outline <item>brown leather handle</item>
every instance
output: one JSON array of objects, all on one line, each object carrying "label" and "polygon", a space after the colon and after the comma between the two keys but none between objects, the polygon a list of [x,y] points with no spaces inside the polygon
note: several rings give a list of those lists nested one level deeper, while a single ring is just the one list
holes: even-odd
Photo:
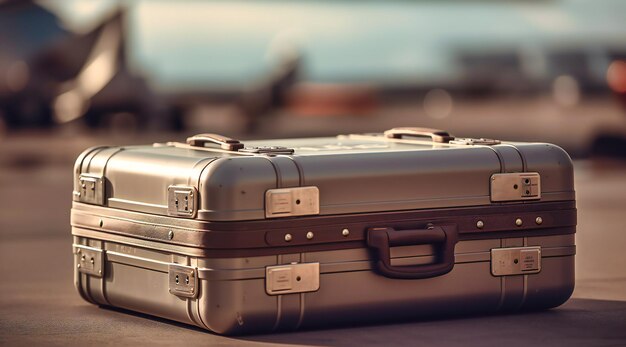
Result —
[{"label": "brown leather handle", "polygon": [[[378,259],[376,265],[378,272],[387,277],[405,279],[418,279],[429,278],[443,275],[449,272],[453,269],[455,262],[454,250],[458,239],[458,233],[456,225],[449,225],[445,226],[431,226],[425,229],[409,230],[396,230],[392,228],[373,228],[368,230],[367,235],[367,244],[376,251]],[[431,244],[435,245],[437,260],[435,264],[401,266],[391,266],[390,247],[395,246],[420,245],[422,244]]]},{"label": "brown leather handle", "polygon": [[230,151],[237,151],[240,149],[244,148],[244,144],[238,140],[234,139],[221,135],[209,133],[204,133],[195,135],[186,139],[186,143],[192,146],[200,147],[204,147],[206,143],[211,143],[220,145],[221,148]]},{"label": "brown leather handle", "polygon": [[417,136],[430,137],[433,142],[446,143],[454,139],[455,137],[446,131],[437,129],[414,127],[396,127],[398,128],[393,128],[384,132],[384,135],[388,138],[401,138],[404,136]]}]

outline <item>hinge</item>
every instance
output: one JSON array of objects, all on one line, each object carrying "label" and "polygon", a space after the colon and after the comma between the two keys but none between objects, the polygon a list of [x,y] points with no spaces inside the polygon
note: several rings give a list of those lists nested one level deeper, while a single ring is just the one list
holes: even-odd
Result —
[{"label": "hinge", "polygon": [[95,175],[89,174],[81,174],[79,177],[79,182],[78,191],[74,191],[74,195],[78,198],[78,201],[91,204],[104,205],[105,195],[105,189],[104,180],[102,176]]},{"label": "hinge", "polygon": [[300,187],[273,189],[267,190],[265,196],[265,206],[266,218],[272,218],[293,216],[312,215],[319,214],[319,189],[313,185],[308,187]]},{"label": "hinge", "polygon": [[179,216],[191,218],[195,217],[197,210],[198,193],[195,187],[185,186],[168,186],[168,214],[174,216]]},{"label": "hinge", "polygon": [[491,201],[495,202],[504,201],[531,200],[536,200],[541,198],[541,185],[539,173],[533,172],[529,172],[527,173],[511,173],[493,174],[491,177],[491,183],[490,187]]},{"label": "hinge", "polygon": [[79,272],[98,277],[103,277],[104,273],[104,250],[75,244],[75,266]]},{"label": "hinge", "polygon": [[319,263],[293,263],[286,265],[270,266],[266,267],[266,293],[270,295],[310,292],[319,290],[319,275],[320,277],[319,267]]},{"label": "hinge", "polygon": [[194,267],[185,266],[176,264],[170,264],[168,269],[169,285],[169,292],[174,295],[182,297],[195,298],[198,292],[197,285],[197,269]]},{"label": "hinge", "polygon": [[491,250],[491,270],[493,276],[498,276],[529,274],[537,273],[541,271],[541,247],[537,246],[533,246],[531,247],[495,248]]}]

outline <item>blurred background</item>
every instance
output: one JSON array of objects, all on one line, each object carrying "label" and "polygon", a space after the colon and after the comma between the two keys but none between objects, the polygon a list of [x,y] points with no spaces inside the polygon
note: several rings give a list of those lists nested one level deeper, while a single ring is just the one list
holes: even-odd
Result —
[{"label": "blurred background", "polygon": [[134,0],[5,1],[0,4],[0,117],[5,136],[22,135],[36,129],[39,136],[95,137],[132,133],[131,139],[176,138],[207,131],[252,138],[333,135],[346,132],[379,131],[402,125],[438,127],[459,135],[515,140],[552,142],[562,146],[575,156],[618,155],[624,150],[626,131],[626,2],[620,0],[502,1],[254,1],[149,1]]},{"label": "blurred background", "polygon": [[484,137],[504,140],[552,142],[561,146],[574,157],[579,220],[576,297],[626,301],[623,247],[626,241],[622,218],[626,205],[626,0],[443,1],[411,0],[375,1],[254,1],[62,0],[23,1],[0,0],[0,261],[0,271],[14,275],[11,261],[30,251],[44,256],[51,270],[35,278],[20,273],[30,285],[0,280],[1,305],[8,308],[16,299],[21,304],[0,317],[15,323],[11,329],[37,335],[35,324],[53,324],[42,314],[42,302],[31,301],[45,286],[60,300],[50,310],[62,310],[66,302],[82,305],[71,287],[71,264],[69,224],[73,161],[86,146],[152,143],[156,141],[181,141],[191,134],[210,132],[242,139],[304,137],[380,131],[400,126],[418,126],[444,129],[460,137]]}]

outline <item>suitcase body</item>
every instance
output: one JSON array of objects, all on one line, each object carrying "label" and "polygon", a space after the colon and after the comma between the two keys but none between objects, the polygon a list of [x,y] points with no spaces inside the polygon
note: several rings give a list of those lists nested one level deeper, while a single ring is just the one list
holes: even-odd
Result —
[{"label": "suitcase body", "polygon": [[510,143],[481,139],[456,139],[444,132],[402,127],[382,134],[351,135],[325,138],[255,141],[242,145],[238,141],[210,134],[189,138],[187,143],[170,143],[147,146],[89,148],[76,160],[71,224],[72,228],[76,288],[84,299],[95,304],[119,307],[195,325],[222,334],[242,334],[411,318],[549,308],[563,304],[573,292],[576,214],[572,164],[568,155],[555,145],[536,143]]}]

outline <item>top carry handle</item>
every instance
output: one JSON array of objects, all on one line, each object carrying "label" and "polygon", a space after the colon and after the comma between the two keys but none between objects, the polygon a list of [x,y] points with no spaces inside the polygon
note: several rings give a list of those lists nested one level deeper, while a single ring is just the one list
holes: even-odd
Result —
[{"label": "top carry handle", "polygon": [[230,151],[237,151],[244,148],[244,144],[238,140],[234,139],[221,135],[209,133],[195,135],[186,139],[186,143],[191,146],[200,147],[204,147],[206,143],[211,143],[220,145],[222,149]]},{"label": "top carry handle", "polygon": [[[294,153],[294,149],[281,146],[246,146],[238,140],[217,134],[209,133],[203,133],[186,138],[186,144],[182,144],[174,142],[168,142],[167,145],[172,145],[181,148],[187,148],[199,150],[203,150],[217,152],[225,152],[230,154],[249,155],[247,156],[262,155],[270,156],[275,155],[290,155]],[[207,143],[219,145],[221,148],[205,147]]]},{"label": "top carry handle", "polygon": [[432,142],[443,143],[447,143],[450,141],[455,139],[455,137],[446,131],[437,129],[414,127],[396,127],[398,128],[393,128],[384,132],[385,137],[389,138],[393,138],[400,139],[405,136],[431,137]]}]

